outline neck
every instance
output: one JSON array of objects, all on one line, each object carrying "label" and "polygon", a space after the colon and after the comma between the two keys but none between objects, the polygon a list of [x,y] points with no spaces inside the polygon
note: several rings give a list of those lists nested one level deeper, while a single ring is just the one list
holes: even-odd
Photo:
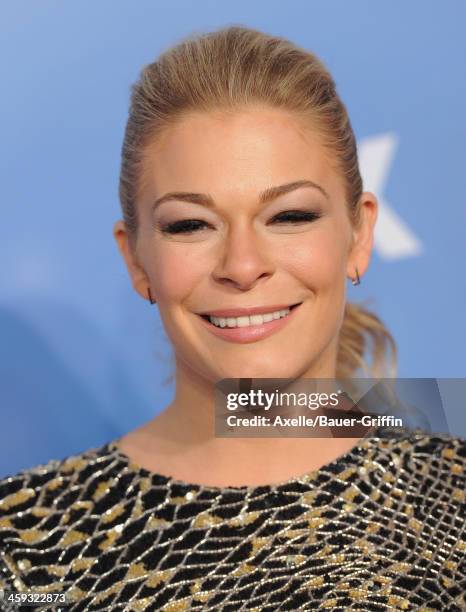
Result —
[{"label": "neck", "polygon": [[[332,438],[326,429],[327,437],[260,437],[216,437],[215,432],[215,384],[200,376],[177,358],[175,396],[170,405],[151,422],[150,426],[158,444],[163,446],[172,458],[177,457],[180,479],[194,481],[203,479],[207,484],[224,483],[252,484],[284,480],[312,469],[317,469],[352,448],[360,438]],[[301,374],[296,380],[308,378],[335,378],[335,359],[321,361]]]}]

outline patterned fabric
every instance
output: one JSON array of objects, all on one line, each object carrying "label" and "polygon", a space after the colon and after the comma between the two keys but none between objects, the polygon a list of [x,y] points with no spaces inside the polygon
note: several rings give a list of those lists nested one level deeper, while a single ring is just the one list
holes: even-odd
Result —
[{"label": "patterned fabric", "polygon": [[[209,610],[231,612],[250,610],[261,612],[284,610],[417,610],[466,611],[465,457],[466,441],[460,438],[417,431],[388,438],[377,432],[377,437],[364,438],[348,452],[317,470],[277,485],[246,487],[214,487],[187,483],[137,467],[111,442],[66,459],[53,461],[0,480],[0,586],[22,592],[68,592],[71,605],[53,610],[84,611],[161,611]],[[4,601],[2,610],[33,609],[8,607]]]}]

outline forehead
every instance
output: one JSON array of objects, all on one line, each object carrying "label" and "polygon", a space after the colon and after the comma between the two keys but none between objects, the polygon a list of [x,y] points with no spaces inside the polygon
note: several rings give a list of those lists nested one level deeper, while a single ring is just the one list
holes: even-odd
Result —
[{"label": "forehead", "polygon": [[334,157],[324,145],[317,131],[297,115],[280,109],[265,107],[253,107],[241,110],[191,113],[179,119],[160,134],[146,149],[144,163],[144,184],[152,195],[173,189],[208,191],[219,196],[242,192],[249,196],[272,185],[303,179],[309,179],[322,185],[332,196],[332,191],[337,195],[343,188]]}]

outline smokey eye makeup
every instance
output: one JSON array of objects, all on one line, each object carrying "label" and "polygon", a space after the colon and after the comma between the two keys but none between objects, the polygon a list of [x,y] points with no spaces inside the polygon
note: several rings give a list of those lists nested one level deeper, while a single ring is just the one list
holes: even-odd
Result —
[{"label": "smokey eye makeup", "polygon": [[[214,227],[209,222],[198,219],[192,218],[173,222],[161,222],[156,224],[158,229],[163,233],[172,235],[181,234],[193,234],[203,230]],[[287,210],[274,216],[269,223],[278,225],[311,223],[322,217],[322,213],[317,211],[295,210]]]}]

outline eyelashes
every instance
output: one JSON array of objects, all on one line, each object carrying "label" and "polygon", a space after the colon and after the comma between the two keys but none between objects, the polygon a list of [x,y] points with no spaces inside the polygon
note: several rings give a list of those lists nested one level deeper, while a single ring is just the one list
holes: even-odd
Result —
[{"label": "eyelashes", "polygon": [[[164,233],[173,234],[193,234],[205,227],[209,227],[211,225],[204,221],[197,219],[189,219],[163,225],[160,230]],[[289,223],[295,224],[300,223],[313,222],[322,217],[322,213],[297,210],[290,210],[277,215],[272,219],[272,223],[284,224]]]},{"label": "eyelashes", "polygon": [[193,219],[176,222],[162,226],[161,231],[165,233],[174,234],[187,233],[191,233],[195,232],[200,229],[204,226],[210,225],[204,221]]}]

